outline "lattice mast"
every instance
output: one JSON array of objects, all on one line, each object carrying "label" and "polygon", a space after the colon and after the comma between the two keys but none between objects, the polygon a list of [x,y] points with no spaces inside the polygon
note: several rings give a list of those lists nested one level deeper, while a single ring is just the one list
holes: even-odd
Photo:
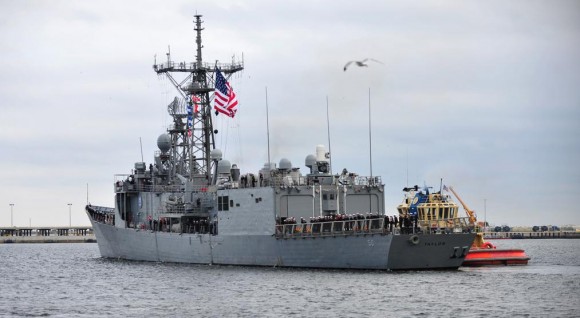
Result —
[{"label": "lattice mast", "polygon": [[[215,147],[215,140],[212,119],[212,111],[210,93],[214,91],[215,80],[213,75],[217,66],[227,79],[234,73],[243,70],[243,62],[232,61],[232,64],[216,63],[212,64],[203,62],[202,55],[202,42],[201,33],[202,15],[195,15],[196,47],[196,61],[191,63],[181,62],[175,62],[171,60],[170,52],[167,53],[167,62],[160,64],[155,63],[153,67],[156,73],[166,75],[182,97],[177,98],[168,106],[168,111],[173,119],[173,124],[168,130],[171,137],[174,173],[178,173],[183,176],[187,176],[197,184],[211,184],[211,168],[212,164],[210,154]],[[188,128],[188,108],[194,111],[191,121],[192,126]],[[174,74],[184,73],[189,74],[182,80],[178,82]]]}]

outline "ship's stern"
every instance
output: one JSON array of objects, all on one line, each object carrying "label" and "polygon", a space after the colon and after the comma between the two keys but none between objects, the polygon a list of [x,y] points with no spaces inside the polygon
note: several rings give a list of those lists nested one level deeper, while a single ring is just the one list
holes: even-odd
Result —
[{"label": "ship's stern", "polygon": [[389,252],[388,263],[388,268],[392,270],[437,269],[457,269],[463,262],[475,237],[474,233],[456,233],[452,234],[412,234],[394,235]]}]

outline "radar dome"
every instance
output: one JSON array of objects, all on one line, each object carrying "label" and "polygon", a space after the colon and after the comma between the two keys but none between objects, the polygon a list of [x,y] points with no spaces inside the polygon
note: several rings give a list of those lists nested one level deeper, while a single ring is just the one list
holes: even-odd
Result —
[{"label": "radar dome", "polygon": [[218,163],[217,173],[220,174],[230,174],[231,164],[229,161],[224,159],[225,160],[220,160]]},{"label": "radar dome", "polygon": [[218,161],[222,159],[222,154],[221,150],[217,149],[213,149],[210,153],[210,158],[213,160],[218,160]]},{"label": "radar dome", "polygon": [[287,158],[282,158],[279,163],[279,169],[284,170],[290,170],[292,168],[292,164],[291,164],[290,160],[286,159]]},{"label": "radar dome", "polygon": [[316,165],[317,160],[315,156],[311,154],[312,155],[308,155],[305,159],[305,166],[310,167],[312,167]]},{"label": "radar dome", "polygon": [[158,137],[157,142],[157,144],[159,149],[162,153],[166,153],[171,147],[171,139],[169,135],[167,134],[162,134]]}]

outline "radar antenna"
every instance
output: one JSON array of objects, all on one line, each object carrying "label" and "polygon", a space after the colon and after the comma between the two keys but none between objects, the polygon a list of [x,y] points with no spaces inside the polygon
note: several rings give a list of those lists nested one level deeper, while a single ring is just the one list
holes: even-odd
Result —
[{"label": "radar antenna", "polygon": [[[211,162],[210,153],[215,147],[215,132],[213,128],[210,101],[214,97],[209,95],[214,91],[215,81],[213,77],[216,67],[220,70],[228,80],[233,73],[243,70],[243,62],[219,63],[212,64],[203,62],[202,55],[202,42],[201,33],[202,15],[195,14],[196,46],[196,62],[176,62],[171,59],[171,53],[167,52],[167,62],[159,64],[155,61],[152,69],[159,75],[165,75],[170,81],[180,94],[180,98],[176,97],[168,107],[168,111],[173,119],[173,123],[167,130],[171,138],[173,162],[172,173],[188,177],[196,184],[210,184],[212,179],[211,174]],[[182,76],[186,74],[184,79],[178,81],[177,76]]]}]

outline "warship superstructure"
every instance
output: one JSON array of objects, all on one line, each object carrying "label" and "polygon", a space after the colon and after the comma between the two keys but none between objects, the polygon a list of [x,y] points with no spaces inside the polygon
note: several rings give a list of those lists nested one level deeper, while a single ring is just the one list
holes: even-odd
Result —
[{"label": "warship superstructure", "polygon": [[[202,61],[201,16],[195,15],[197,54],[194,63],[174,63],[167,53],[167,61],[153,65],[155,73],[164,75],[174,84],[179,94],[167,108],[173,124],[157,139],[158,149],[152,163],[137,162],[130,174],[115,175],[115,204],[114,208],[88,205],[86,209],[96,236],[102,257],[133,260],[208,264],[401,270],[412,269],[454,269],[460,266],[475,237],[457,216],[448,215],[449,222],[444,219],[445,230],[435,232],[418,225],[408,227],[398,225],[385,213],[384,184],[379,176],[361,176],[344,168],[339,174],[333,174],[325,146],[316,146],[315,153],[304,156],[307,173],[303,174],[287,159],[281,158],[278,163],[268,163],[258,172],[244,172],[235,164],[230,163],[215,146],[212,103],[216,87],[216,78],[222,74],[228,77],[243,69],[243,62],[209,64]],[[174,73],[187,74],[186,78],[180,81],[175,79]]]}]

